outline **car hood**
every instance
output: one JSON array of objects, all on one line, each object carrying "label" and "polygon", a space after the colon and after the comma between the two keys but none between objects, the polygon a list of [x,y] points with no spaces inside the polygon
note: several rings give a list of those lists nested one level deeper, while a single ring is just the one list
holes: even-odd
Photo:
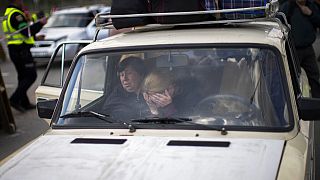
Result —
[{"label": "car hood", "polygon": [[[221,139],[213,138],[194,138],[146,137],[138,137],[134,136],[128,137],[87,137],[83,140],[76,136],[56,135],[49,135],[47,136],[42,136],[3,165],[0,169],[0,179],[22,179],[26,180],[45,179],[106,179],[129,180],[152,180],[177,179],[190,180],[199,179],[203,180],[210,179],[220,179],[267,180],[276,178],[282,151],[284,144],[284,140],[250,139],[231,139],[225,138]],[[229,147],[221,147],[221,141],[230,143]],[[176,145],[167,145],[172,140],[176,140]],[[79,143],[71,143],[77,141]]]},{"label": "car hood", "polygon": [[[64,37],[66,37],[70,35],[79,34],[85,31],[85,28],[77,27],[69,27],[63,28],[59,27],[61,28],[44,28],[36,35],[45,35],[45,40],[58,40]],[[81,39],[81,37],[78,38]]]}]

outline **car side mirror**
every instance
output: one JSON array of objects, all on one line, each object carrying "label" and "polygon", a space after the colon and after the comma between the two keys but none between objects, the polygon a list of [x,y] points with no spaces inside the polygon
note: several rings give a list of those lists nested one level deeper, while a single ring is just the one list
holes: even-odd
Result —
[{"label": "car side mirror", "polygon": [[51,119],[56,105],[58,100],[56,99],[52,99],[54,100],[46,100],[38,102],[37,103],[37,108],[38,116],[41,118]]},{"label": "car side mirror", "polygon": [[314,98],[300,97],[298,100],[298,107],[299,115],[302,120],[320,120],[320,98]]}]

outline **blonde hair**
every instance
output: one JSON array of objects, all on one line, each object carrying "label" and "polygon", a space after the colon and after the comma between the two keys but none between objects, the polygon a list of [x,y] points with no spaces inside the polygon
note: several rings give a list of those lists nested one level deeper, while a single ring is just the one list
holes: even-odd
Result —
[{"label": "blonde hair", "polygon": [[131,54],[123,54],[120,59],[120,63],[121,62],[129,57],[135,57],[139,58],[144,59],[144,54],[142,53],[133,53]]},{"label": "blonde hair", "polygon": [[142,85],[142,91],[145,92],[161,92],[168,88],[170,85],[174,85],[174,78],[173,74],[167,71],[162,71],[156,70],[158,71],[154,71],[147,75]]}]

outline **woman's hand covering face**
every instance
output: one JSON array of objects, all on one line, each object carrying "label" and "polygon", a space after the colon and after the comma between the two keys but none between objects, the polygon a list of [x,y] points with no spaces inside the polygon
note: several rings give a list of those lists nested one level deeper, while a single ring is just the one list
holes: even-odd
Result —
[{"label": "woman's hand covering face", "polygon": [[158,114],[158,108],[162,108],[167,106],[168,105],[172,103],[172,98],[167,89],[162,93],[143,93],[144,98],[146,102],[149,107],[152,114]]}]

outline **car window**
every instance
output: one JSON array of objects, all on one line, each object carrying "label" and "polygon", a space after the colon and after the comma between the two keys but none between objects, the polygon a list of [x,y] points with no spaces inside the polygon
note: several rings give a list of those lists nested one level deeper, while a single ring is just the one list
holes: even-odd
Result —
[{"label": "car window", "polygon": [[75,69],[75,73],[72,78],[72,82],[69,87],[68,95],[70,95],[68,99],[65,99],[65,103],[69,106],[64,110],[66,114],[67,113],[83,107],[102,96],[103,96],[104,92],[105,79],[107,66],[108,58],[107,56],[96,56],[82,56],[79,61]]},{"label": "car window", "polygon": [[45,76],[44,77],[42,85],[50,87],[57,87],[62,88],[64,81],[65,83],[66,76],[71,64],[70,62],[64,62],[63,69],[62,68],[62,62],[60,61],[54,60],[52,64],[51,63],[47,72],[47,75]]},{"label": "car window", "polygon": [[[62,109],[60,116],[69,113],[81,111],[92,111],[110,115],[114,119],[129,122],[134,119],[143,119],[153,117],[175,117],[191,119],[195,123],[215,126],[260,127],[289,127],[289,112],[280,69],[280,56],[277,51],[267,48],[249,47],[245,47],[223,48],[222,47],[149,50],[130,52],[108,53],[96,53],[82,56],[77,63],[67,88]],[[137,77],[138,68],[121,68],[121,64],[129,59],[137,59],[143,63],[139,71],[143,71],[143,79],[138,81],[138,91],[134,91],[134,87],[128,79]],[[60,117],[59,124],[78,123],[83,123],[83,121],[69,121]],[[162,102],[157,104],[157,97],[167,100],[168,104]],[[90,124],[90,121],[85,122]]]},{"label": "car window", "polygon": [[47,24],[44,26],[49,28],[52,27],[86,27],[91,21],[94,17],[93,13],[75,13],[73,14],[55,14],[51,16],[48,20]]},{"label": "car window", "polygon": [[69,41],[59,44],[59,45],[55,50],[55,51],[50,59],[50,61],[48,65],[48,69],[46,71],[45,75],[44,75],[42,80],[41,85],[45,86],[62,88],[63,85],[67,76],[67,74],[71,65],[71,61],[66,61],[66,57],[62,58],[63,57],[63,53],[67,53],[68,49],[73,49],[77,48],[77,49],[76,53],[89,43],[91,41],[79,41],[67,42]]}]

